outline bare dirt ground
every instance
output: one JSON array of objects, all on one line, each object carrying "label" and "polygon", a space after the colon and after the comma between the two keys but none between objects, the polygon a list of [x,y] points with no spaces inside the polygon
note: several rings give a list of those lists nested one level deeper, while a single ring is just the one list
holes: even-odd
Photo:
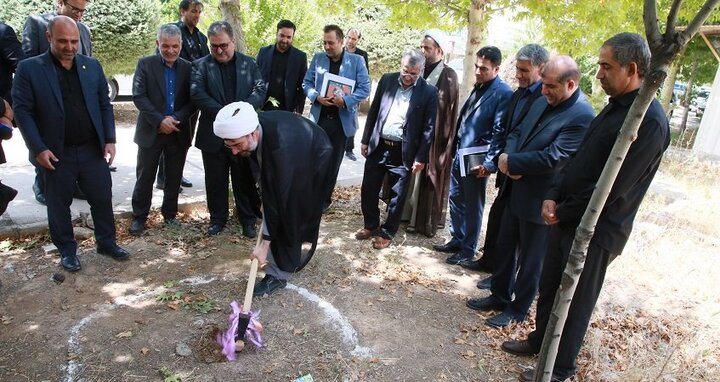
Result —
[{"label": "bare dirt ground", "polygon": [[[483,325],[484,316],[465,308],[466,298],[489,293],[475,288],[475,283],[484,275],[445,264],[444,255],[431,251],[432,244],[442,242],[444,237],[431,238],[400,232],[389,249],[374,251],[368,241],[356,241],[352,234],[361,226],[358,189],[343,189],[336,192],[336,203],[322,224],[320,249],[309,265],[292,279],[287,289],[253,301],[264,327],[265,348],[244,350],[235,362],[226,362],[212,340],[215,333],[228,327],[229,302],[243,298],[253,240],[243,239],[234,225],[217,237],[205,237],[207,217],[201,212],[184,216],[182,229],[164,229],[156,216],[145,236],[133,239],[125,234],[129,221],[118,221],[119,242],[134,254],[130,262],[118,263],[95,253],[92,239],[84,242],[80,253],[83,269],[73,275],[60,270],[57,255],[45,255],[40,246],[49,242],[47,235],[0,242],[0,282],[0,381],[289,381],[308,373],[317,381],[510,381],[537,360],[504,354],[498,347],[503,340],[523,337],[533,326],[532,320],[497,331]],[[720,166],[688,157],[682,152],[670,152],[636,221],[635,230],[625,253],[610,266],[607,282],[579,360],[578,381],[711,381],[720,373],[720,296],[717,292],[720,276]],[[62,284],[51,280],[54,272],[66,276]]]}]

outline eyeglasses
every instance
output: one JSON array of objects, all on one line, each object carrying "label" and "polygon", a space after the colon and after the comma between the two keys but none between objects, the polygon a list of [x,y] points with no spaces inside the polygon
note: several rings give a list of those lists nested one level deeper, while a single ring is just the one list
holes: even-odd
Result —
[{"label": "eyeglasses", "polygon": [[86,12],[86,9],[84,8],[79,8],[73,5],[66,1],[63,3],[68,7],[69,7],[71,12],[78,15],[82,14]]},{"label": "eyeglasses", "polygon": [[238,142],[230,144],[226,141],[224,139],[224,143],[223,141],[225,147],[231,150],[235,149],[240,150],[240,147],[239,147],[242,143],[243,142]]},{"label": "eyeglasses", "polygon": [[408,72],[403,69],[400,71],[400,75],[405,77],[416,78],[420,76],[420,73],[412,73]]},{"label": "eyeglasses", "polygon": [[223,51],[227,49],[229,47],[230,43],[225,43],[221,44],[210,44],[212,50],[214,51],[218,49],[222,50]]}]

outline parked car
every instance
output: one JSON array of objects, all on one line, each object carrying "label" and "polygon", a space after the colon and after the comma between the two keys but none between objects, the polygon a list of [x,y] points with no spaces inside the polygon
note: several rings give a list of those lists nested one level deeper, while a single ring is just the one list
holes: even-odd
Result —
[{"label": "parked car", "polygon": [[132,74],[120,74],[114,76],[108,80],[108,88],[110,101],[114,101],[117,96],[132,96],[132,87],[134,75]]},{"label": "parked car", "polygon": [[690,110],[695,112],[698,117],[701,117],[704,113],[707,103],[709,96],[710,91],[706,88],[700,88],[697,94],[693,99],[690,106]]}]

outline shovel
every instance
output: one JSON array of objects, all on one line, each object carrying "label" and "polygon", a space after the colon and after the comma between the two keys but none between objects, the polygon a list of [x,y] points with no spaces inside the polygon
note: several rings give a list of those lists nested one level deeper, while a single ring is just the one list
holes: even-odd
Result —
[{"label": "shovel", "polygon": [[[253,258],[251,261],[250,268],[244,301],[238,317],[238,325],[235,337],[236,341],[245,339],[248,328],[254,316],[251,312],[251,308],[252,300],[259,262],[257,258]],[[256,249],[260,245],[262,238],[262,232],[263,226],[261,223],[261,231],[256,240]]]}]

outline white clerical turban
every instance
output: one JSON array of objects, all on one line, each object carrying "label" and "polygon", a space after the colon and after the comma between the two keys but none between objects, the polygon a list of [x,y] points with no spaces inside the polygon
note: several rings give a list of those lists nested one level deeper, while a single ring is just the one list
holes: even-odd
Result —
[{"label": "white clerical turban", "polygon": [[249,134],[255,130],[259,125],[258,115],[251,104],[244,102],[234,102],[223,107],[218,113],[213,124],[214,134],[223,139],[237,139]]},{"label": "white clerical turban", "polygon": [[433,39],[439,46],[442,50],[444,55],[447,57],[451,52],[451,42],[443,32],[437,29],[430,29],[425,32],[425,37],[429,37]]}]

